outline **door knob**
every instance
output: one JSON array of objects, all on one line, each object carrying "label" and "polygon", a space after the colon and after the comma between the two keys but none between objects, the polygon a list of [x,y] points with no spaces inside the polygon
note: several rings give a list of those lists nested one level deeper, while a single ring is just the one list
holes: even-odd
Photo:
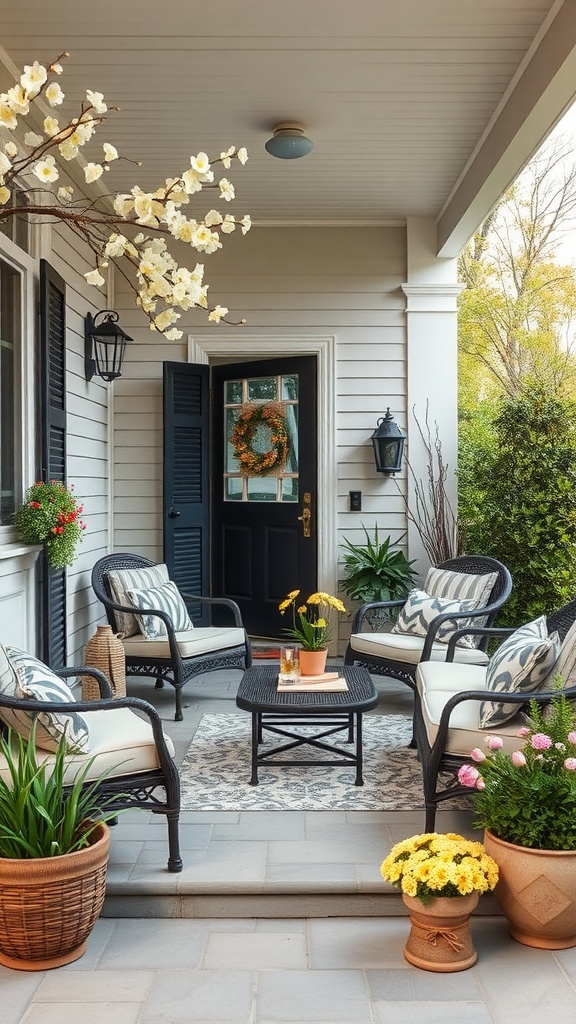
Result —
[{"label": "door knob", "polygon": [[172,506],[169,510],[168,514],[169,518],[174,519],[180,516],[182,512],[175,510]]},{"label": "door knob", "polygon": [[304,537],[310,537],[311,534],[310,529],[311,512],[309,508],[305,507],[301,516],[298,516],[298,521],[302,522],[303,526],[303,533]]}]

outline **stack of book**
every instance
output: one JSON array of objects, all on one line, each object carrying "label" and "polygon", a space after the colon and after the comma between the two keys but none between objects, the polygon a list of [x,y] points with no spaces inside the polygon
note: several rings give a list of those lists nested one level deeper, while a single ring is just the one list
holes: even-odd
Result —
[{"label": "stack of book", "polygon": [[279,675],[277,687],[278,692],[336,692],[347,691],[348,687],[345,679],[336,672],[327,672],[320,675],[312,676],[301,676],[296,678]]}]

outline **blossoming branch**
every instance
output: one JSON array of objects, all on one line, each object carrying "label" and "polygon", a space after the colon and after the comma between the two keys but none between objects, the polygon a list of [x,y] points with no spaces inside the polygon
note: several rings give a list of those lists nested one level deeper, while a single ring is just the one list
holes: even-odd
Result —
[{"label": "blossoming branch", "polygon": [[[248,214],[239,219],[211,208],[201,219],[184,213],[192,195],[205,189],[218,190],[220,199],[230,203],[235,197],[234,185],[224,176],[216,183],[213,166],[220,163],[227,170],[234,159],[244,165],[248,158],[246,149],[232,146],[212,162],[203,151],[190,158],[190,167],[168,179],[156,190],[148,193],[135,184],[129,193],[90,198],[68,185],[52,188],[61,175],[57,160],[82,161],[86,185],[99,180],[116,159],[125,159],[109,141],[102,144],[100,159],[85,161],[82,152],[106,119],[108,108],[102,93],[88,89],[78,115],[61,124],[54,115],[44,117],[42,134],[34,130],[23,131],[33,103],[45,100],[52,109],[61,106],[65,97],[57,78],[64,72],[60,61],[69,55],[65,51],[48,67],[37,62],[25,66],[18,83],[0,95],[0,126],[19,135],[0,148],[0,222],[15,216],[33,216],[45,222],[62,221],[91,248],[95,268],[84,275],[89,283],[100,287],[106,282],[102,272],[113,262],[136,292],[136,301],[150,321],[150,328],[164,333],[169,340],[178,340],[183,334],[174,325],[182,315],[176,309],[204,308],[213,323],[225,319],[228,309],[222,305],[209,306],[202,262],[191,270],[178,264],[167,248],[166,236],[188,244],[197,252],[209,254],[222,247],[221,235],[232,233],[238,225],[244,235],[252,226]],[[123,258],[134,268],[137,286],[118,262]]]}]

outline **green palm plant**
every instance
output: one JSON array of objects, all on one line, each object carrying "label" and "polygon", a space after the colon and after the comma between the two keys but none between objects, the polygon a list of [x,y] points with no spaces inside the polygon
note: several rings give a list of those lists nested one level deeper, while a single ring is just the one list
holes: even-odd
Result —
[{"label": "green palm plant", "polygon": [[345,538],[342,545],[345,576],[340,582],[341,588],[352,599],[368,603],[395,600],[405,597],[413,584],[416,571],[412,567],[415,560],[408,560],[400,549],[393,546],[390,537],[380,538],[377,524],[375,524],[373,536],[370,536],[366,527],[362,524],[366,539],[366,543],[354,544]]}]

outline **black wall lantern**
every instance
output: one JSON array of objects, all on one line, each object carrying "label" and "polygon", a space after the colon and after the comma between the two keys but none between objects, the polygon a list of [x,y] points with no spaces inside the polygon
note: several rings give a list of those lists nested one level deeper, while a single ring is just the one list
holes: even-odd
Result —
[{"label": "black wall lantern", "polygon": [[380,418],[377,422],[377,427],[371,438],[373,444],[375,463],[377,471],[386,474],[393,474],[400,471],[404,444],[406,437],[399,429],[393,418],[389,408],[388,408],[385,416]]},{"label": "black wall lantern", "polygon": [[[89,312],[85,319],[85,377],[88,382],[96,375],[101,377],[104,381],[110,382],[121,376],[126,342],[134,340],[123,331],[118,322],[119,317],[115,311],[107,310],[101,310],[93,317]],[[97,322],[99,317],[103,318],[102,322]]]}]

